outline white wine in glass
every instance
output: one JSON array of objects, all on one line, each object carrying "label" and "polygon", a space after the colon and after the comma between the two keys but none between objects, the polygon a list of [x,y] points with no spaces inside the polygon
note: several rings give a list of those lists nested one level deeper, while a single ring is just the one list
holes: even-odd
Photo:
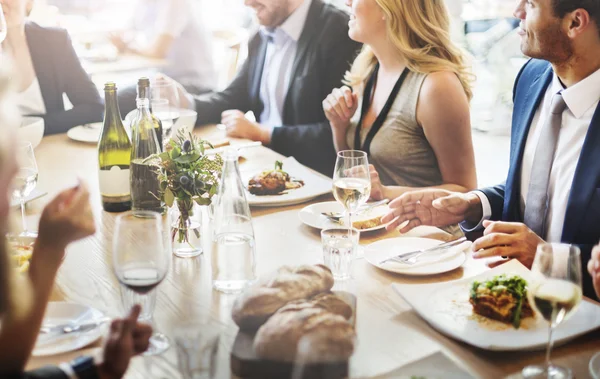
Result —
[{"label": "white wine in glass", "polygon": [[365,152],[357,150],[348,150],[339,152],[337,157],[333,180],[333,194],[336,200],[343,205],[348,215],[348,228],[352,228],[352,213],[367,201],[370,195],[371,187],[368,159]]},{"label": "white wine in glass", "polygon": [[546,356],[546,361],[544,365],[534,365],[525,367],[522,371],[523,378],[569,379],[573,377],[570,369],[554,365],[550,361],[551,352],[553,344],[553,329],[574,314],[582,300],[580,250],[575,246],[564,244],[539,244],[532,268],[532,278],[528,284],[528,297],[531,305],[549,324],[549,337]]},{"label": "white wine in glass", "polygon": [[22,226],[22,231],[18,236],[37,238],[37,232],[28,230],[25,212],[25,200],[31,193],[37,184],[38,174],[38,170],[32,145],[28,142],[22,142],[17,145],[17,160],[19,165],[19,169],[12,183],[12,194],[15,199],[19,200],[21,208]]}]

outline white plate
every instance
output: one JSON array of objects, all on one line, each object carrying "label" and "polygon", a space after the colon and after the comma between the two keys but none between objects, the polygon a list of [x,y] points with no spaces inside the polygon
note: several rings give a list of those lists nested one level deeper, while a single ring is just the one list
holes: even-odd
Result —
[{"label": "white plate", "polygon": [[[340,227],[341,225],[332,221],[326,217],[322,215],[323,212],[327,213],[328,212],[341,213],[344,211],[344,207],[340,203],[333,201],[317,203],[304,207],[299,213],[300,220],[305,224],[311,227],[319,229],[325,229],[335,227]],[[360,230],[362,232],[368,232],[383,229],[387,225],[383,224],[372,228]],[[387,209],[386,204],[380,207],[384,207]]]},{"label": "white plate", "polygon": [[103,126],[103,122],[98,122],[85,125],[77,126],[72,128],[67,132],[67,136],[73,140],[81,142],[97,144],[101,134]]},{"label": "white plate", "polygon": [[[304,186],[298,189],[291,190],[281,195],[265,196],[259,196],[253,195],[246,191],[248,202],[250,206],[261,207],[270,207],[299,204],[313,199],[321,195],[332,192],[332,180],[312,171],[298,162],[293,157],[289,157],[282,160],[284,170],[292,177],[304,181]],[[254,172],[242,172],[241,174],[243,183],[246,188],[250,179],[260,172],[252,171]],[[275,162],[273,164],[265,169],[273,169]]]},{"label": "white plate", "polygon": [[[77,350],[93,343],[99,339],[103,334],[106,328],[105,326],[100,326],[92,330],[81,333],[76,332],[65,335],[57,336],[47,340],[42,340],[43,337],[38,340],[32,355],[37,357],[55,355]],[[57,325],[74,322],[75,323],[92,322],[105,316],[101,312],[93,308],[78,304],[61,302],[50,302],[47,308],[43,324],[48,324]]]},{"label": "white plate", "polygon": [[422,256],[416,264],[410,265],[403,264],[391,261],[381,264],[379,262],[391,257],[404,253],[433,247],[442,243],[442,241],[427,238],[411,237],[399,237],[397,238],[385,239],[373,243],[365,247],[365,258],[370,264],[383,270],[404,275],[421,276],[440,274],[454,270],[462,266],[466,259],[466,255],[465,251],[472,243],[467,241],[455,247],[439,252],[435,252]]},{"label": "white plate", "polygon": [[[528,281],[531,277],[530,271],[516,260],[513,260],[475,277],[452,282],[429,284],[393,284],[393,288],[407,301],[418,314],[434,328],[448,336],[482,349],[497,351],[523,351],[544,349],[548,341],[548,323],[540,316],[524,320],[520,329],[515,329],[510,325],[490,320],[483,324],[473,317],[472,308],[468,300],[471,283],[475,280],[484,281],[501,274],[516,274]],[[564,343],[588,332],[600,327],[600,306],[584,300],[574,315],[555,329],[553,333],[556,344]]]}]

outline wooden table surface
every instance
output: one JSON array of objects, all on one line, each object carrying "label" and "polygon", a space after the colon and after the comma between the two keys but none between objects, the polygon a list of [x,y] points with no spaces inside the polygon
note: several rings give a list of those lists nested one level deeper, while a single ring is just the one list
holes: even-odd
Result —
[{"label": "wooden table surface", "polygon": [[[363,259],[358,259],[353,266],[353,281],[349,284],[356,292],[358,299],[357,324],[358,348],[351,362],[351,378],[378,378],[397,377],[398,367],[440,351],[475,377],[496,378],[517,374],[524,365],[543,362],[544,352],[500,353],[480,350],[441,335],[420,318],[403,299],[392,290],[391,283],[424,283],[448,281],[476,275],[487,269],[483,263],[469,258],[463,267],[453,272],[437,276],[417,279],[390,274],[372,267]],[[45,137],[35,151],[39,168],[39,189],[47,191],[49,195],[28,205],[29,221],[33,226],[43,206],[59,191],[76,183],[78,176],[89,184],[98,228],[97,235],[70,246],[57,278],[53,300],[74,302],[94,307],[111,316],[122,315],[119,285],[112,272],[110,242],[116,215],[102,211],[98,191],[96,146],[70,141],[65,134]],[[238,331],[229,314],[236,295],[223,295],[211,289],[210,254],[206,254],[192,259],[173,258],[168,276],[158,288],[158,297],[154,316],[156,329],[170,336],[179,326],[199,320],[209,320],[222,326],[223,331],[219,353],[218,378],[231,378],[228,353]],[[282,265],[314,264],[322,261],[319,232],[301,224],[297,214],[306,204],[276,208],[257,208],[252,210],[257,250],[257,274],[262,275]],[[553,356],[555,363],[571,367],[578,378],[588,378],[588,361],[595,352],[600,351],[600,333],[594,332],[555,349]],[[179,378],[175,346],[164,354],[151,358],[134,358],[126,378]],[[254,170],[269,166],[281,156],[264,147],[244,151],[240,170]],[[31,359],[29,368],[66,361],[82,354],[97,353],[101,346],[97,344],[82,351],[52,357]],[[380,239],[400,236],[397,232],[380,231],[361,236],[362,246]],[[413,235],[435,235],[444,239],[444,233],[434,228],[420,228]],[[313,201],[333,200],[331,195],[326,195]],[[210,245],[205,238],[205,251]]]}]

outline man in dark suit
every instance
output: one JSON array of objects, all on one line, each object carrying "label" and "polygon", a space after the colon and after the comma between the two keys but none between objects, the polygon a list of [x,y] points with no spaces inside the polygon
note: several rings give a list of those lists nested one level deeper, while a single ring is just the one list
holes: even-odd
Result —
[{"label": "man in dark suit", "polygon": [[[600,0],[521,0],[515,14],[521,21],[522,52],[533,58],[521,70],[514,87],[514,105],[509,173],[504,184],[466,194],[451,193],[447,191],[421,191],[405,194],[391,203],[392,210],[382,221],[394,221],[392,228],[408,220],[405,230],[424,224],[437,226],[461,222],[464,230],[469,231],[484,228],[484,235],[473,243],[474,258],[501,257],[516,258],[529,267],[533,261],[538,244],[544,241],[565,243],[580,246],[583,268],[590,258],[592,248],[600,237]],[[594,296],[591,275],[584,275],[583,286],[585,295]]]},{"label": "man in dark suit", "polygon": [[[261,141],[283,155],[295,157],[298,161],[327,175],[332,175],[336,157],[330,128],[323,111],[321,102],[334,88],[338,87],[361,46],[348,38],[348,14],[319,0],[246,0],[245,4],[254,9],[262,28],[249,42],[248,59],[232,83],[222,92],[194,97],[195,109],[198,113],[197,125],[223,122],[229,136]],[[249,121],[243,114],[252,110],[259,122]],[[181,98],[191,100],[189,95],[183,92]]]}]

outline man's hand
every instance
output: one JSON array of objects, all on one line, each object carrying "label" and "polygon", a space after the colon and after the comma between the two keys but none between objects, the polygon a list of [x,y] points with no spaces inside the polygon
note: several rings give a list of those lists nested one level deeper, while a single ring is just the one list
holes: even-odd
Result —
[{"label": "man's hand", "polygon": [[259,141],[264,145],[269,145],[271,141],[271,131],[263,127],[259,124],[251,121],[246,118],[244,113],[238,110],[228,110],[222,113],[222,118],[221,122],[226,126],[227,135],[231,137],[249,139],[255,141]]},{"label": "man's hand", "polygon": [[152,334],[152,327],[146,324],[141,324],[137,322],[141,309],[139,305],[135,305],[132,309],[128,317],[121,320],[113,320],[104,350],[103,361],[98,367],[99,375],[101,379],[115,379],[122,378],[126,371],[132,357],[145,351],[149,345],[149,339]]},{"label": "man's hand", "polygon": [[115,32],[117,33],[110,33],[108,37],[110,41],[117,49],[120,54],[125,53],[123,52],[127,51],[128,45],[125,40],[122,33]]},{"label": "man's hand", "polygon": [[598,298],[600,298],[600,245],[596,245],[592,251],[592,255],[587,267],[588,271],[592,278],[595,291]]},{"label": "man's hand", "polygon": [[495,222],[489,221],[484,221],[483,225],[485,229],[483,237],[477,239],[471,247],[474,252],[473,257],[477,259],[493,257],[505,257],[517,259],[526,267],[531,268],[537,251],[537,247],[540,243],[544,243],[543,239],[536,234],[523,223]]},{"label": "man's hand", "polygon": [[399,231],[405,233],[420,225],[441,226],[456,224],[465,220],[479,222],[483,213],[480,199],[476,194],[470,193],[465,194],[443,190],[430,189],[411,192],[406,193],[392,201],[389,205],[391,211],[382,218],[383,223],[391,222],[385,229],[392,230],[408,220],[408,224]]}]

